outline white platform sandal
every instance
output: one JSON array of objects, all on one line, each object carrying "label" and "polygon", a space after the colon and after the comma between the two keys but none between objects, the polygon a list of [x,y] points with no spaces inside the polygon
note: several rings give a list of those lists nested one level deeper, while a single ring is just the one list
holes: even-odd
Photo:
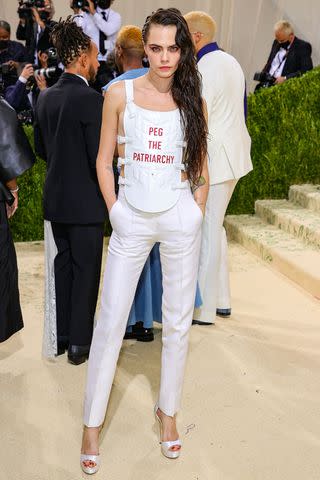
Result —
[{"label": "white platform sandal", "polygon": [[97,473],[100,467],[100,455],[81,454],[80,457],[80,464],[83,472],[90,475],[93,474]]},{"label": "white platform sandal", "polygon": [[[161,451],[164,456],[170,459],[175,459],[179,457],[180,456],[181,448],[181,442],[179,438],[177,440],[173,441],[161,441],[163,428],[162,421],[158,414],[157,413],[158,407],[159,409],[158,405],[155,405],[154,410],[155,417],[159,424],[159,442],[161,446]],[[179,447],[178,449],[176,448],[176,449],[173,447]]]}]

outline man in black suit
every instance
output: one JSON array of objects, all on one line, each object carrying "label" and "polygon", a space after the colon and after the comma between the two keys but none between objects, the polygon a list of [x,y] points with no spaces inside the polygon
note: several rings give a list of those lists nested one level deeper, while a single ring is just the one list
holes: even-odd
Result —
[{"label": "man in black suit", "polygon": [[[270,74],[274,79],[274,84],[280,84],[291,78],[299,76],[313,68],[313,65],[311,57],[312,49],[311,44],[296,37],[292,26],[288,21],[280,20],[274,26],[275,37],[269,57],[266,64],[263,69],[262,72]],[[257,89],[263,85],[259,83],[256,88]]]},{"label": "man in black suit", "polygon": [[[47,174],[44,189],[44,219],[50,222],[57,252],[54,261],[54,279],[56,298],[57,354],[62,354],[68,346],[68,358],[70,363],[77,364],[83,363],[89,355],[100,276],[104,223],[106,216],[106,207],[99,188],[96,171],[96,157],[98,152],[103,100],[101,95],[88,86],[88,82],[94,80],[99,64],[97,59],[98,48],[70,18],[54,26],[52,40],[65,67],[65,71],[56,84],[40,93],[36,110],[35,140],[38,152],[47,161]],[[46,307],[46,311],[50,310],[51,300]]]}]

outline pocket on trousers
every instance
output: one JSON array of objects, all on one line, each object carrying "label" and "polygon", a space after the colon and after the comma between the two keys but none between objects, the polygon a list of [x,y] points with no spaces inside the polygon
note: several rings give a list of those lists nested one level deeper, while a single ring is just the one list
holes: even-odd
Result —
[{"label": "pocket on trousers", "polygon": [[109,219],[112,226],[112,221],[115,209],[116,209],[117,205],[119,202],[119,200],[116,200],[116,201],[111,208],[111,210],[109,212]]},{"label": "pocket on trousers", "polygon": [[123,201],[118,199],[112,207],[109,213],[109,218],[112,228],[114,232],[121,236],[127,235],[131,233],[132,223],[132,212]]},{"label": "pocket on trousers", "polygon": [[198,211],[198,213],[200,213],[202,220],[204,217],[204,215],[201,209],[195,200],[193,200],[194,203],[196,208]]},{"label": "pocket on trousers", "polygon": [[191,197],[191,201],[193,205],[195,213],[195,215],[198,215],[200,217],[201,221],[202,222],[204,218],[204,215],[201,209],[192,195]]}]

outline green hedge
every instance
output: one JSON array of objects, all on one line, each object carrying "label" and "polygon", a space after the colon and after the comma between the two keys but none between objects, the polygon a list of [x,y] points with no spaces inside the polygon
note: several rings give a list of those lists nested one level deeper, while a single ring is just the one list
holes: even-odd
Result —
[{"label": "green hedge", "polygon": [[[279,86],[261,91],[255,95],[250,95],[248,99],[248,127],[252,140],[252,155],[254,170],[238,183],[229,206],[228,213],[252,213],[254,209],[254,201],[259,198],[283,198],[287,197],[289,185],[309,182],[320,183],[320,67],[299,78],[293,79]],[[42,190],[45,174],[45,163],[39,158],[36,165],[19,179],[20,191],[18,211],[11,222],[15,241],[39,240],[43,238],[42,195]],[[33,132],[31,127],[27,127],[26,132],[33,143]],[[110,232],[110,227],[106,225],[106,232]]]},{"label": "green hedge", "polygon": [[[42,194],[46,168],[45,162],[38,157],[35,165],[18,179],[19,189],[19,205],[16,213],[10,222],[12,232],[15,241],[26,241],[39,240],[43,239],[43,221],[42,198]],[[24,129],[31,143],[33,146],[33,128],[29,126]]]},{"label": "green hedge", "polygon": [[292,79],[278,86],[261,90],[256,94],[251,94],[248,98],[248,129],[252,139],[252,157],[254,168],[251,173],[239,181],[234,193],[228,209],[228,213],[237,214],[254,212],[254,203],[256,199],[276,198],[287,198],[289,186],[293,184],[312,183],[320,183],[320,69],[316,68],[299,78]]}]

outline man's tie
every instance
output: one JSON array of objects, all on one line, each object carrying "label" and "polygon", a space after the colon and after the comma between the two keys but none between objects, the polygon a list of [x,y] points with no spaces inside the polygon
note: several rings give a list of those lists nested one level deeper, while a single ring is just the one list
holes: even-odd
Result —
[{"label": "man's tie", "polygon": [[[107,39],[107,37],[100,29],[99,34],[99,48],[101,55],[105,55],[106,51],[107,51],[105,47],[105,42]],[[106,12],[105,11],[101,11],[101,14],[103,18],[107,23],[108,19],[106,16]]]}]

